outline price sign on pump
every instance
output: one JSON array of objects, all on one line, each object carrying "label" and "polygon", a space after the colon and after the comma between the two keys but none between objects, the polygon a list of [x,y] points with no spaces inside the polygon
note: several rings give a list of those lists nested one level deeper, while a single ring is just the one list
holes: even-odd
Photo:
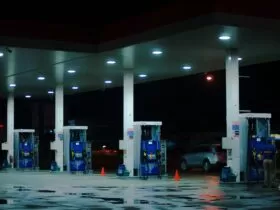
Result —
[{"label": "price sign on pump", "polygon": [[128,128],[127,130],[127,134],[129,138],[129,139],[133,139],[134,133],[134,132],[133,128]]},{"label": "price sign on pump", "polygon": [[63,134],[61,133],[59,134],[58,135],[58,139],[62,141],[63,139]]},{"label": "price sign on pump", "polygon": [[239,122],[235,121],[236,122],[232,122],[232,136],[235,137],[239,137],[240,129]]}]

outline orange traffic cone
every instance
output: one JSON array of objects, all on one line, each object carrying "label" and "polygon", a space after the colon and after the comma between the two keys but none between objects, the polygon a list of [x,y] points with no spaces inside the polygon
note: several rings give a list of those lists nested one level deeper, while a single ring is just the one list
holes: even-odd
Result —
[{"label": "orange traffic cone", "polygon": [[101,172],[100,176],[101,174],[101,176],[105,176],[105,172],[104,167],[102,167]]},{"label": "orange traffic cone", "polygon": [[174,180],[176,181],[180,181],[180,176],[178,170],[176,170],[175,173]]}]

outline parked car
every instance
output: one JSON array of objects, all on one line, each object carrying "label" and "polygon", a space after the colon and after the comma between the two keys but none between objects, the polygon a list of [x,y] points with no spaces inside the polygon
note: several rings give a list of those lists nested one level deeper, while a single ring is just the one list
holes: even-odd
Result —
[{"label": "parked car", "polygon": [[195,147],[190,151],[184,154],[181,158],[180,167],[182,171],[185,171],[189,169],[196,168],[202,168],[205,172],[209,172],[212,169],[217,167],[226,165],[226,150],[222,149],[221,145],[217,144],[212,144],[208,145],[200,145],[196,147]]}]

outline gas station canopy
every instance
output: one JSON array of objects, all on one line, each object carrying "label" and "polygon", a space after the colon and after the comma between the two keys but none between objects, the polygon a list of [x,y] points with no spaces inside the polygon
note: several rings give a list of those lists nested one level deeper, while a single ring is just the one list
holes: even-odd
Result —
[{"label": "gas station canopy", "polygon": [[[10,90],[14,90],[15,95],[19,97],[25,97],[26,95],[43,97],[53,93],[56,84],[63,83],[65,94],[70,94],[101,89],[105,87],[113,87],[122,86],[124,69],[123,60],[123,49],[132,45],[134,49],[132,70],[135,76],[135,83],[166,79],[222,69],[225,67],[225,58],[228,49],[237,49],[240,57],[240,66],[244,66],[279,60],[280,56],[280,19],[272,19],[254,16],[244,16],[239,14],[213,13],[188,18],[173,24],[165,25],[137,33],[114,40],[108,38],[110,31],[106,27],[99,33],[108,39],[97,44],[83,43],[79,45],[68,42],[63,44],[52,41],[29,40],[25,42],[23,38],[8,38],[0,35],[0,77],[0,89],[2,94],[6,95]],[[127,23],[120,23],[120,31],[122,25],[126,27]],[[117,25],[112,25],[112,30],[116,29]],[[40,42],[40,46],[35,44]]]}]

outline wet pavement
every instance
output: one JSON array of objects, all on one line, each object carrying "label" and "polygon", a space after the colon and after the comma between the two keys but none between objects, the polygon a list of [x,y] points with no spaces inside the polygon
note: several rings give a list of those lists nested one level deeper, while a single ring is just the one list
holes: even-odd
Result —
[{"label": "wet pavement", "polygon": [[0,209],[57,209],[61,210],[82,209],[122,209],[126,210],[143,209],[205,209],[209,210],[226,209],[280,209],[280,191],[277,189],[262,189],[261,185],[225,184],[220,184],[217,176],[207,176],[197,175],[184,177],[181,181],[176,182],[171,179],[163,178],[162,180],[154,179],[150,179],[146,181],[137,179],[118,179],[114,175],[102,177],[95,175],[82,175],[54,174],[43,172],[10,172],[8,173],[0,173]]}]

